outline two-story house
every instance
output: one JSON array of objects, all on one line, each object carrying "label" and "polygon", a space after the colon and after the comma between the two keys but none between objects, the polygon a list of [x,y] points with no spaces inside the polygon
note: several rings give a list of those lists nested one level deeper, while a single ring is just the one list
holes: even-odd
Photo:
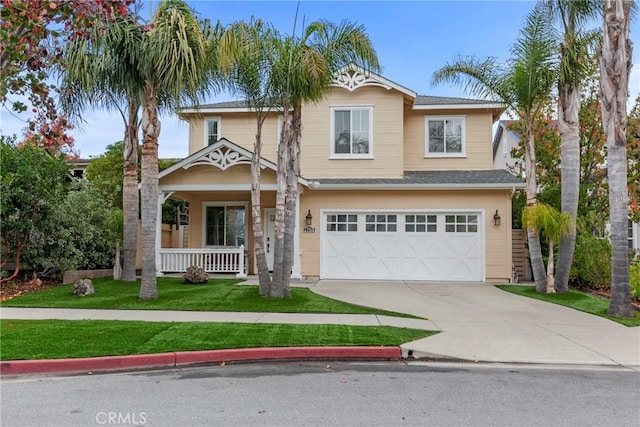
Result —
[{"label": "two-story house", "polygon": [[[507,171],[493,169],[492,125],[504,110],[502,105],[489,101],[455,98],[422,96],[379,75],[349,68],[337,75],[333,87],[322,101],[304,105],[302,115],[301,175],[295,238],[293,277],[310,277],[326,279],[432,280],[447,281],[509,281],[512,276],[511,243],[511,194],[525,184]],[[244,102],[224,102],[181,111],[181,117],[189,123],[189,156],[161,173],[159,181],[160,202],[170,196],[189,203],[189,248],[181,251],[194,252],[245,246],[248,274],[255,273],[250,196],[250,164],[256,129],[255,115]],[[268,261],[272,263],[272,251],[276,172],[276,153],[282,119],[276,110],[267,116],[262,132],[263,148],[261,187],[262,212]],[[158,270],[173,271],[183,268],[172,267],[168,251],[158,247]]]}]

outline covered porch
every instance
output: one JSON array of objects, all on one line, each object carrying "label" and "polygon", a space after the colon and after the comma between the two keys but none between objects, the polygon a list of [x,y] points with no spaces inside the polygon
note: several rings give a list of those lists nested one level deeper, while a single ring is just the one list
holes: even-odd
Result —
[{"label": "covered porch", "polygon": [[[256,273],[251,205],[251,177],[250,166],[252,153],[223,138],[217,142],[193,154],[160,173],[159,178],[159,209],[169,198],[182,201],[188,206],[183,215],[182,225],[178,225],[179,239],[162,239],[159,220],[156,244],[156,269],[158,275],[184,272],[190,265],[198,265],[210,273],[234,273],[243,278]],[[262,158],[261,163],[261,216],[268,264],[273,267],[273,250],[276,184],[276,165]],[[292,271],[292,278],[301,278],[299,250],[299,233],[294,233],[294,265]],[[298,207],[295,217],[300,218]]]}]

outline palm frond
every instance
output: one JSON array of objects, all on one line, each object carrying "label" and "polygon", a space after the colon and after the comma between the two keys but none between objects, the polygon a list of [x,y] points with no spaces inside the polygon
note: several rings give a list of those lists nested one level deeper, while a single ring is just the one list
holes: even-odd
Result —
[{"label": "palm frond", "polygon": [[478,59],[474,57],[463,57],[459,56],[449,63],[434,72],[431,79],[431,84],[434,86],[447,82],[461,87],[474,96],[498,101],[516,109],[516,103],[508,73],[504,66],[498,62],[496,58],[491,57],[483,59]]}]

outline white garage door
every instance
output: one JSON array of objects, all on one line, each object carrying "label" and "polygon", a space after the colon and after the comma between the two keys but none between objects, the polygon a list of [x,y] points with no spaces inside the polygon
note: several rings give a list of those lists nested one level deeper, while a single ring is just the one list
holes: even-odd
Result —
[{"label": "white garage door", "polygon": [[484,281],[484,254],[480,212],[393,212],[328,212],[322,218],[321,277],[328,279],[431,280],[454,281]]}]

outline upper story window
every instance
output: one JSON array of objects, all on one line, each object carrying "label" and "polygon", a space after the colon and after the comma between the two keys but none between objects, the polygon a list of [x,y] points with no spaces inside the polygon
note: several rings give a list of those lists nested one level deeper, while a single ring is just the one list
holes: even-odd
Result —
[{"label": "upper story window", "polygon": [[372,132],[372,107],[333,107],[331,110],[331,158],[373,158]]},{"label": "upper story window", "polygon": [[425,157],[464,157],[466,152],[465,141],[465,116],[425,116],[425,123],[426,144]]},{"label": "upper story window", "polygon": [[213,144],[218,141],[222,137],[221,132],[221,117],[213,117],[205,119],[205,138],[204,145],[205,147],[209,145]]}]

